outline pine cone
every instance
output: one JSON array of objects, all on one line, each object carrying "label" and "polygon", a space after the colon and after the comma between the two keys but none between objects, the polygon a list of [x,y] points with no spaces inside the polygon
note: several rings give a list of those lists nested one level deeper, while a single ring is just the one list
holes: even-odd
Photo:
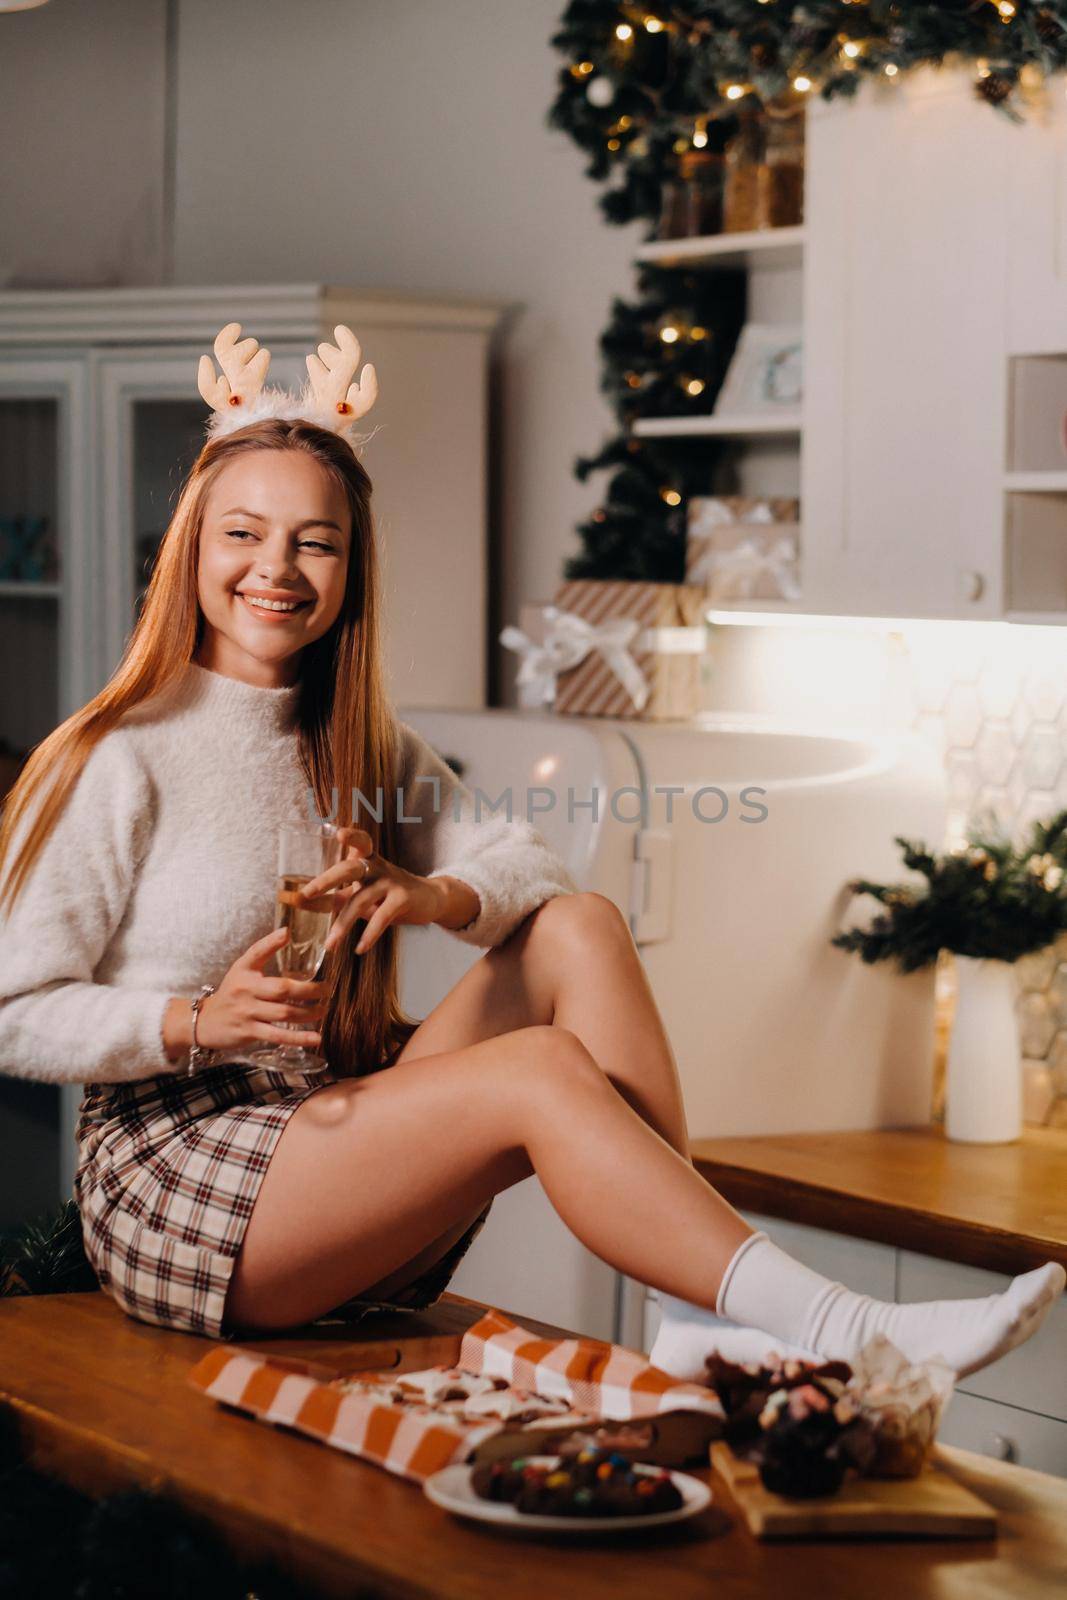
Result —
[{"label": "pine cone", "polygon": [[976,88],[979,94],[991,105],[997,106],[1003,103],[1010,95],[1014,87],[1014,81],[1010,78],[998,73],[991,73],[977,81]]},{"label": "pine cone", "polygon": [[1043,8],[1036,12],[1034,20],[1036,31],[1043,42],[1050,44],[1058,42],[1064,30],[1061,21],[1050,11]]}]

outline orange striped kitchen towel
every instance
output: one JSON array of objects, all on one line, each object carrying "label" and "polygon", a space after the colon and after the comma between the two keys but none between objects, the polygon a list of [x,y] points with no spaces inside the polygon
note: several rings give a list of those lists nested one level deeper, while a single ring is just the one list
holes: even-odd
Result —
[{"label": "orange striped kitchen towel", "polygon": [[585,1336],[556,1340],[537,1337],[498,1310],[491,1309],[463,1335],[458,1366],[474,1374],[503,1377],[516,1387],[568,1401],[574,1409],[611,1420],[631,1420],[677,1409],[700,1410],[722,1419],[723,1413],[717,1397],[710,1389],[675,1378],[651,1365],[644,1356],[625,1347]]},{"label": "orange striped kitchen towel", "polygon": [[724,1417],[716,1395],[707,1388],[675,1379],[649,1364],[643,1355],[612,1343],[584,1337],[555,1340],[538,1337],[493,1308],[464,1334],[457,1368],[426,1369],[425,1374],[365,1373],[327,1381],[295,1370],[290,1366],[230,1344],[215,1346],[189,1371],[189,1382],[212,1399],[248,1413],[262,1421],[288,1427],[418,1482],[449,1463],[465,1460],[485,1440],[515,1425],[498,1417],[476,1420],[426,1404],[391,1404],[387,1394],[400,1380],[453,1371],[504,1379],[513,1389],[567,1403],[550,1420],[577,1428],[599,1419],[638,1419],[673,1411],[702,1412],[715,1425]]}]

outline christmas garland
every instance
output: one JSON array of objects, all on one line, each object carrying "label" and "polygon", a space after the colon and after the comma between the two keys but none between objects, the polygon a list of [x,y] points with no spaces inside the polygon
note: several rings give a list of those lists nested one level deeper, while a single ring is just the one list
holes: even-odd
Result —
[{"label": "christmas garland", "polygon": [[813,93],[826,98],[855,94],[865,78],[891,83],[918,66],[966,65],[974,71],[976,94],[1017,120],[1026,97],[1038,93],[1046,76],[1067,66],[1067,0],[941,0],[937,5],[890,0],[689,0],[683,3],[636,5],[615,0],[571,0],[551,43],[565,58],[548,122],[569,135],[590,158],[587,175],[598,182],[620,172],[622,181],[599,199],[606,220],[617,224],[660,215],[662,179],[685,150],[719,146],[732,134],[738,110],[774,111],[799,106]]},{"label": "christmas garland", "polygon": [[1013,961],[1030,952],[1048,947],[1067,927],[1067,809],[1046,823],[1035,823],[1025,841],[1016,847],[1003,837],[972,834],[968,840],[941,856],[930,852],[922,845],[897,837],[905,867],[926,879],[925,887],[912,883],[882,884],[860,879],[848,885],[853,894],[871,896],[882,908],[868,928],[852,928],[833,937],[833,945],[859,954],[866,964],[893,958],[904,973],[933,964],[942,949],[967,957]]},{"label": "christmas garland", "polygon": [[[890,84],[913,67],[968,63],[975,72],[976,93],[1017,120],[1020,102],[1038,91],[1047,75],[1067,65],[1067,0],[942,0],[936,5],[893,0],[692,0],[637,5],[621,0],[569,0],[551,44],[565,58],[547,123],[567,133],[590,159],[586,175],[598,182],[618,178],[598,199],[603,216],[614,225],[647,218],[650,240],[657,236],[665,182],[676,175],[680,157],[695,150],[722,150],[746,119],[796,113],[810,96],[851,95],[872,76]],[[715,273],[713,286],[700,272],[640,270],[636,304],[616,300],[600,345],[603,362],[602,388],[613,404],[621,430],[593,456],[578,457],[573,470],[582,483],[597,468],[614,471],[603,501],[577,530],[583,549],[564,563],[565,577],[682,581],[688,498],[710,492],[711,472],[729,455],[729,445],[705,439],[643,439],[632,433],[635,417],[711,412],[744,315],[744,274]]]}]

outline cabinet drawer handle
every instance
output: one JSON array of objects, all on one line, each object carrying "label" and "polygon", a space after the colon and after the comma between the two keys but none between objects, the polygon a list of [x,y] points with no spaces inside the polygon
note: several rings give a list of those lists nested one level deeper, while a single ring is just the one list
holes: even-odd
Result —
[{"label": "cabinet drawer handle", "polygon": [[1000,1461],[1014,1463],[1018,1461],[1018,1449],[1015,1441],[1004,1435],[995,1433],[989,1436],[985,1453],[990,1456]]}]

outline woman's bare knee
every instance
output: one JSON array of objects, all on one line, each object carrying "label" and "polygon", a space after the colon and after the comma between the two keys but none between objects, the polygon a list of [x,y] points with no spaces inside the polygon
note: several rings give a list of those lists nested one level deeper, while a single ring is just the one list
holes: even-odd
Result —
[{"label": "woman's bare knee", "polygon": [[546,1107],[557,1113],[572,1098],[593,1091],[614,1091],[609,1078],[577,1035],[568,1029],[546,1024],[522,1029],[511,1036],[515,1044],[515,1058],[510,1069],[510,1079],[538,1109]]},{"label": "woman's bare knee", "polygon": [[574,938],[586,941],[600,934],[631,936],[628,921],[620,909],[610,898],[596,891],[583,891],[576,893],[555,896],[545,902],[531,914],[531,925],[546,930],[551,929],[553,938]]},{"label": "woman's bare knee", "polygon": [[[395,1065],[378,1075],[321,1086],[291,1116],[265,1175],[231,1281],[227,1310],[235,1321],[265,1328],[295,1325],[405,1269],[441,1235],[442,1228],[466,1221],[493,1195],[527,1177],[533,1169],[527,1146],[550,1120],[579,1113],[579,1102],[598,1090],[615,1091],[579,1039],[567,1029],[537,1024],[462,1049]],[[423,1129],[454,1122],[456,1137],[434,1144],[412,1170],[411,1157]],[[350,1182],[354,1169],[364,1181]]]}]

